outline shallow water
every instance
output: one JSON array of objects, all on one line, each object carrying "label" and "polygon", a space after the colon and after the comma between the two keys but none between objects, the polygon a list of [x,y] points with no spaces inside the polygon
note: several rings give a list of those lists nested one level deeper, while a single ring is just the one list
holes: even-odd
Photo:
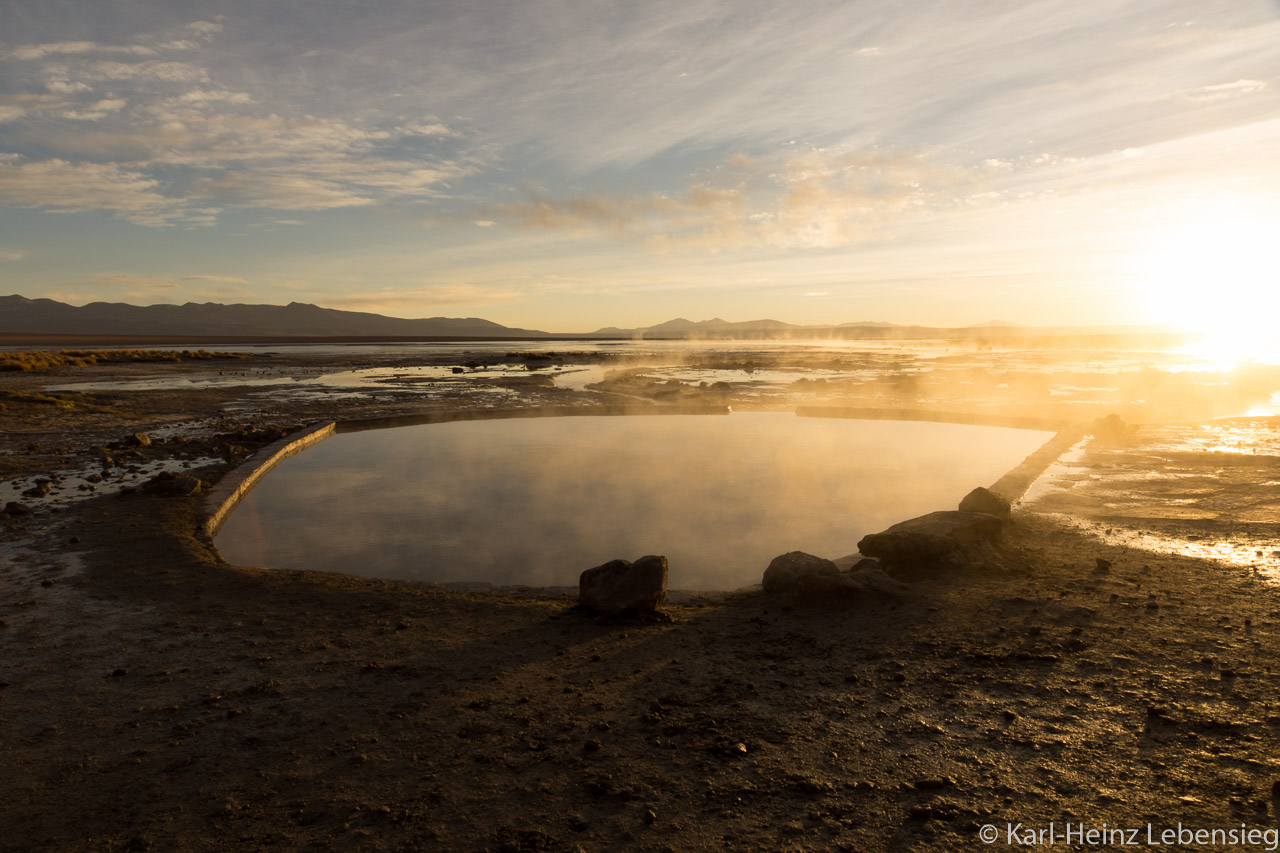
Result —
[{"label": "shallow water", "polygon": [[329,571],[424,581],[475,581],[542,586],[576,585],[580,572],[611,559],[664,553],[670,561],[670,587],[677,589],[731,589],[758,582],[772,557],[794,549],[833,558],[853,553],[860,537],[913,515],[954,506],[972,487],[991,483],[1048,440],[1045,432],[935,423],[802,418],[782,413],[740,413],[731,415],[589,416],[445,423],[338,435],[282,463],[234,510],[215,541],[231,563]]},{"label": "shallow water", "polygon": [[[47,391],[140,391],[248,386],[262,389],[260,394],[311,400],[368,399],[389,393],[403,399],[429,400],[459,394],[504,395],[503,381],[534,377],[560,390],[601,390],[624,396],[651,396],[625,382],[647,382],[683,393],[711,387],[766,405],[858,401],[862,405],[915,405],[942,409],[1016,406],[1036,408],[1042,417],[1090,419],[1118,409],[1139,420],[1179,420],[1187,417],[1280,414],[1280,375],[1273,357],[1235,365],[1216,362],[1197,348],[1130,344],[1079,346],[1063,340],[1053,347],[937,339],[901,341],[571,341],[225,346],[210,349],[315,356],[347,355],[356,358],[395,358],[403,363],[376,367],[297,366],[208,369],[142,377],[79,381],[50,386]],[[530,352],[549,357],[529,361]]]},{"label": "shallow water", "polygon": [[1197,423],[1141,426],[1124,438],[1081,443],[1050,466],[1022,499],[1024,509],[1058,515],[1083,526],[1106,530],[1108,538],[1142,550],[1206,558],[1280,579],[1280,442],[1280,430],[1274,418],[1245,418]]}]

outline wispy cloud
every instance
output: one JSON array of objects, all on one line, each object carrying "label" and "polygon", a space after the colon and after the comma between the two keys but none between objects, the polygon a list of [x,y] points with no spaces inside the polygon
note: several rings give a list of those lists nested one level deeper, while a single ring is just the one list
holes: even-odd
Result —
[{"label": "wispy cloud", "polygon": [[249,283],[246,279],[238,277],[234,277],[211,275],[189,275],[181,278],[180,281],[208,281],[229,284],[248,285]]},{"label": "wispy cloud", "polygon": [[28,254],[26,250],[8,249],[0,248],[0,261],[13,262],[24,259]]},{"label": "wispy cloud", "polygon": [[326,306],[351,310],[369,311],[399,315],[418,310],[428,311],[435,307],[464,304],[471,305],[492,305],[518,302],[526,297],[526,292],[520,288],[508,285],[495,287],[491,284],[479,284],[462,281],[450,282],[407,289],[383,289],[366,293],[329,296],[323,300]]},{"label": "wispy cloud", "polygon": [[61,113],[62,117],[75,120],[99,120],[111,114],[120,111],[126,104],[126,100],[116,98],[99,100],[84,110],[67,110]]},{"label": "wispy cloud", "polygon": [[[246,280],[236,277],[205,275],[186,276],[176,280],[162,276],[144,275],[128,273],[102,274],[92,278],[65,282],[49,293],[49,297],[74,304],[95,301],[128,301],[140,304],[173,303],[188,301],[229,301],[253,298],[254,294]],[[191,282],[210,285],[191,287]]]},{"label": "wispy cloud", "polygon": [[18,46],[9,50],[7,56],[16,60],[35,60],[50,56],[67,55],[80,55],[93,53],[102,54],[125,54],[139,56],[152,56],[155,51],[151,48],[139,45],[111,45],[88,41],[77,41]]},{"label": "wispy cloud", "polygon": [[142,287],[160,289],[173,289],[178,287],[166,278],[128,274],[109,274],[100,276],[92,280],[95,284],[112,287],[124,287],[137,288]]},{"label": "wispy cloud", "polygon": [[1236,98],[1262,92],[1268,88],[1268,84],[1263,80],[1241,79],[1232,82],[1216,84],[1180,90],[1174,95],[1191,100],[1211,102]]},{"label": "wispy cloud", "polygon": [[[250,91],[219,85],[196,49],[216,38],[225,25],[212,20],[188,23],[183,38],[144,37],[134,44],[73,41],[20,45],[0,57],[33,69],[24,79],[42,81],[44,92],[30,90],[0,94],[0,123],[20,124],[27,156],[0,155],[0,195],[11,204],[63,212],[107,210],[140,225],[210,224],[225,207],[283,210],[326,210],[438,199],[450,193],[447,185],[476,171],[475,157],[439,156],[426,150],[442,141],[458,140],[459,132],[427,113],[391,121],[279,112],[261,105]],[[93,123],[93,131],[58,126],[56,118],[79,125]],[[46,119],[39,125],[22,124],[33,111]]]},{"label": "wispy cloud", "polygon": [[566,230],[582,234],[608,232],[643,237],[659,250],[683,247],[713,249],[766,245],[783,248],[829,248],[887,239],[913,216],[929,215],[954,206],[977,187],[977,176],[956,167],[937,163],[922,155],[898,155],[874,151],[839,152],[811,150],[790,155],[773,164],[736,154],[704,178],[694,180],[679,194],[552,196],[535,188],[526,189],[524,201],[482,208],[479,214],[520,227]]},{"label": "wispy cloud", "polygon": [[135,224],[164,227],[182,216],[181,204],[159,192],[159,182],[143,173],[112,163],[72,163],[58,159],[30,162],[12,154],[0,154],[0,202],[19,207],[36,207],[66,213],[100,210],[110,211]]}]

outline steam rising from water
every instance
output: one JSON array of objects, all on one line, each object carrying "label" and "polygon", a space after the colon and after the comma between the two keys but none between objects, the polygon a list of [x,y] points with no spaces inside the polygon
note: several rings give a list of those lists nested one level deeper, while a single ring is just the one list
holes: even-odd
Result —
[{"label": "steam rising from water", "polygon": [[231,562],[432,581],[487,581],[500,584],[575,585],[582,570],[614,558],[659,553],[669,556],[672,588],[725,589],[756,583],[773,555],[798,549],[832,558],[853,552],[860,537],[912,515],[953,506],[971,487],[990,483],[1046,441],[1044,432],[917,422],[870,422],[755,413],[716,416],[574,417],[449,423],[340,435],[280,465],[234,512],[218,536],[217,546]]}]

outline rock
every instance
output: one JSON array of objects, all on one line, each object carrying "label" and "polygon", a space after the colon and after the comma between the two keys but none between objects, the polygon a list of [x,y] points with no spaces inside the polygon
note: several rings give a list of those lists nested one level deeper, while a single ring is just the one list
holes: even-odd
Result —
[{"label": "rock", "polygon": [[1095,561],[1095,573],[1100,574],[1104,574],[1109,572],[1112,566],[1111,562],[1104,558],[1098,557]]},{"label": "rock", "polygon": [[914,782],[914,787],[919,790],[935,790],[955,785],[955,780],[950,776],[941,778],[928,778],[920,779]]},{"label": "rock", "polygon": [[853,554],[838,558],[832,561],[841,572],[856,571],[865,568],[879,568],[879,563],[874,559],[866,557],[858,553]]},{"label": "rock", "polygon": [[31,513],[31,509],[24,504],[18,502],[10,501],[4,506],[3,513],[13,516],[25,515]]},{"label": "rock", "polygon": [[795,580],[794,588],[797,598],[807,602],[816,603],[857,599],[877,594],[885,594],[904,599],[910,593],[910,587],[889,577],[873,560],[864,560],[872,565],[850,572],[833,575],[822,573],[803,574]]},{"label": "rock", "polygon": [[204,484],[200,479],[189,476],[180,476],[172,472],[163,472],[144,483],[142,487],[144,491],[159,494],[178,497],[192,496],[202,492]]},{"label": "rock", "polygon": [[38,481],[37,484],[23,491],[22,495],[28,497],[36,498],[45,496],[49,494],[51,490],[51,484],[47,481]]},{"label": "rock", "polygon": [[849,576],[850,580],[868,590],[882,593],[901,598],[907,596],[910,592],[909,586],[892,578],[880,568],[877,561],[869,559],[865,559],[856,566]]},{"label": "rock", "polygon": [[639,613],[658,611],[665,599],[668,571],[666,556],[648,555],[632,563],[626,560],[616,559],[582,572],[579,584],[579,604],[590,608],[603,616],[614,616],[632,612]]},{"label": "rock", "polygon": [[1093,434],[1098,438],[1106,440],[1116,440],[1128,437],[1136,430],[1135,426],[1126,423],[1117,415],[1113,413],[1095,420],[1091,427]]},{"label": "rock", "polygon": [[963,512],[975,512],[986,513],[997,516],[1003,519],[1008,519],[1011,514],[1011,503],[1002,496],[984,487],[976,487],[960,502],[958,509]]},{"label": "rock", "polygon": [[144,432],[137,432],[128,438],[128,443],[138,446],[150,446],[152,442],[149,436]]},{"label": "rock", "polygon": [[799,551],[792,551],[774,558],[764,573],[762,582],[765,593],[778,594],[795,590],[800,578],[813,575],[837,576],[840,572],[832,561]]},{"label": "rock", "polygon": [[847,575],[815,573],[801,575],[795,579],[792,587],[798,599],[811,603],[820,603],[836,601],[843,601],[865,597],[867,589],[851,580]]},{"label": "rock", "polygon": [[999,568],[1003,564],[993,546],[1001,540],[1004,522],[996,516],[985,513],[954,511],[939,511],[898,523],[879,533],[867,535],[857,545],[861,553],[877,558],[888,568],[935,569],[941,566],[958,567],[984,564]]}]

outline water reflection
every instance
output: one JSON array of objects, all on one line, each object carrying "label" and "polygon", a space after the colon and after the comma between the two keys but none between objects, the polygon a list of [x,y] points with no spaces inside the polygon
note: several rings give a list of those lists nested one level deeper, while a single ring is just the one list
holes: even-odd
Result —
[{"label": "water reflection", "polygon": [[280,464],[233,513],[216,540],[230,562],[429,581],[486,581],[499,584],[576,585],[580,571],[616,557],[632,559],[651,552],[668,555],[672,588],[727,589],[757,582],[772,556],[796,548],[832,558],[853,552],[860,536],[916,514],[951,506],[974,485],[990,483],[1046,441],[1044,432],[934,423],[837,420],[775,413],[742,413],[724,416],[571,417],[446,423],[339,435]]}]

